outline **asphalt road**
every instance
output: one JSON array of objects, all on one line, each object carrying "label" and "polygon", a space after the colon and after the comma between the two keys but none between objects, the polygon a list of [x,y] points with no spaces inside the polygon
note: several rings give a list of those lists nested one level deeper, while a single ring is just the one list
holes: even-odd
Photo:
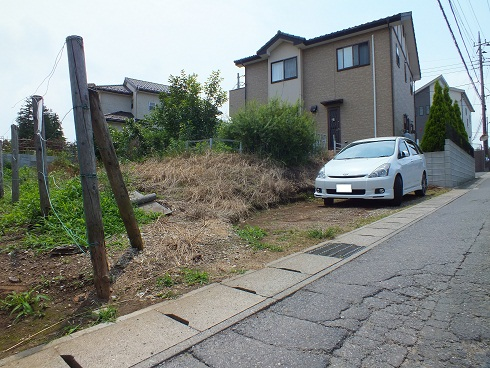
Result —
[{"label": "asphalt road", "polygon": [[215,367],[310,367],[490,367],[490,178],[479,182],[465,194],[355,259],[264,310],[205,340],[179,355],[157,365],[159,367]]}]

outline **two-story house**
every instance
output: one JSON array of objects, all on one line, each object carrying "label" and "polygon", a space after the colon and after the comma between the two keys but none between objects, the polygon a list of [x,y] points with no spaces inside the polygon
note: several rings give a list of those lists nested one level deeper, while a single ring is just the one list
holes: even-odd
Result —
[{"label": "two-story house", "polygon": [[317,124],[317,132],[325,136],[330,150],[334,143],[379,136],[402,135],[414,127],[414,82],[420,79],[421,75],[411,11],[310,39],[294,36],[280,31],[253,55],[235,61],[236,66],[245,68],[245,87],[230,91],[229,108],[230,116],[252,99],[265,104],[269,99],[277,97],[293,103],[299,101],[303,102],[305,108],[313,113]]},{"label": "two-story house", "polygon": [[471,113],[475,111],[465,91],[462,89],[450,87],[443,76],[441,75],[414,91],[415,93],[416,125],[416,136],[417,140],[421,141],[424,133],[426,123],[428,119],[432,103],[435,90],[435,85],[438,81],[443,90],[447,86],[449,90],[449,94],[453,102],[457,102],[461,111],[461,116],[470,142],[472,138],[472,128]]},{"label": "two-story house", "polygon": [[102,110],[109,125],[117,129],[121,129],[127,119],[133,119],[137,120],[141,119],[156,107],[159,102],[159,95],[163,92],[168,92],[168,86],[161,84],[134,79],[125,77],[123,85],[97,85],[91,84],[90,86],[98,91]]}]

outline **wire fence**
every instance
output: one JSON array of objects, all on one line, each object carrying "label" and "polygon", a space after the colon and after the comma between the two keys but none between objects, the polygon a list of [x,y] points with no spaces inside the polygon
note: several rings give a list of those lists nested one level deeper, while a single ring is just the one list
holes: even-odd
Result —
[{"label": "wire fence", "polygon": [[197,146],[200,147],[203,145],[207,146],[207,147],[212,150],[214,145],[215,147],[221,143],[225,145],[231,149],[240,153],[242,153],[242,142],[237,140],[226,139],[212,138],[207,139],[197,140],[190,140],[185,142],[185,146],[186,150],[190,149]]}]

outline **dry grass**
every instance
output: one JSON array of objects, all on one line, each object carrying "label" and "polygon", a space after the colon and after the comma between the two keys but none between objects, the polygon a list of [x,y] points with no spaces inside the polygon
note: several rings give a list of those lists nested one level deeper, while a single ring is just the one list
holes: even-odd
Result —
[{"label": "dry grass", "polygon": [[219,218],[234,222],[244,219],[255,209],[265,209],[293,198],[299,193],[312,190],[314,177],[320,165],[315,163],[299,169],[287,169],[267,160],[263,160],[250,156],[235,154],[210,152],[200,155],[192,155],[167,158],[161,160],[151,159],[134,167],[126,168],[136,176],[137,189],[147,193],[152,192],[156,193],[161,201],[173,208],[178,208],[186,213],[187,218],[200,219]]}]

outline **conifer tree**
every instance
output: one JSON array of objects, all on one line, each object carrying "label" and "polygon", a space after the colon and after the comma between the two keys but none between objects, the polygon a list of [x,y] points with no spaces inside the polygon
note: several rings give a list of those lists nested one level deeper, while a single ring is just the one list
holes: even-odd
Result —
[{"label": "conifer tree", "polygon": [[[47,146],[49,149],[60,150],[64,148],[66,144],[66,140],[63,133],[60,120],[58,115],[44,105],[43,110],[43,122],[45,125],[45,138],[47,142]],[[21,108],[16,119],[19,129],[19,139],[22,139],[28,142],[27,146],[32,147],[34,146],[33,142],[35,133],[34,128],[32,100],[31,98],[27,98],[24,105]]]},{"label": "conifer tree", "polygon": [[458,140],[457,144],[461,145],[465,142],[468,142],[468,138],[461,115],[461,111],[457,102],[453,102],[449,94],[449,89],[446,85],[443,90],[438,81],[436,82],[434,95],[432,104],[421,144],[421,148],[426,152],[443,151],[446,137],[446,125],[450,126],[456,133],[457,137],[454,139]]},{"label": "conifer tree", "polygon": [[445,132],[445,125],[449,118],[449,112],[443,91],[439,83],[436,81],[432,105],[430,110],[429,117],[426,124],[421,145],[422,150],[427,152],[440,151],[444,150]]}]

